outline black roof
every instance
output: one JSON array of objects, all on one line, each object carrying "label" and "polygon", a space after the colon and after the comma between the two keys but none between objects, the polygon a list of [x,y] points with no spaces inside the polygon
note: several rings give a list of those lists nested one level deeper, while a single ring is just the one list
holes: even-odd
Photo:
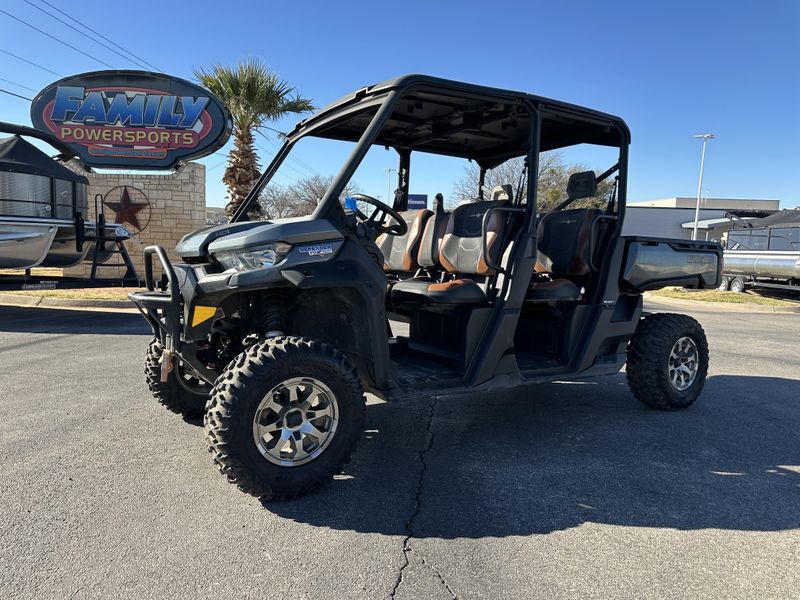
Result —
[{"label": "black roof", "polygon": [[88,183],[85,177],[69,169],[43,152],[25,139],[15,135],[11,137],[0,139],[0,171],[32,174],[44,176],[55,179]]},{"label": "black roof", "polygon": [[787,209],[779,211],[763,218],[750,220],[744,223],[738,223],[733,227],[736,229],[748,229],[770,227],[779,227],[783,226],[796,227],[800,227],[800,209],[797,208],[793,209]]},{"label": "black roof", "polygon": [[[587,108],[526,93],[454,81],[423,75],[407,75],[358,90],[323,108],[319,112],[298,124],[291,136],[311,131],[314,136],[353,141],[357,140],[386,95],[395,90],[401,93],[401,100],[381,132],[375,144],[475,159],[482,166],[491,167],[513,157],[525,154],[530,124],[529,104],[535,105],[543,114],[540,148],[544,151],[581,143],[617,146],[630,143],[630,132],[621,118]],[[375,110],[363,110],[371,105]]]}]

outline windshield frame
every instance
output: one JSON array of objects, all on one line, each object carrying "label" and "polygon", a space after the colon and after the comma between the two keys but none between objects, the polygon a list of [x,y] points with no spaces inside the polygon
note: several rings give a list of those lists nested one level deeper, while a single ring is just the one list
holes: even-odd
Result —
[{"label": "windshield frame", "polygon": [[356,100],[352,106],[340,107],[329,115],[319,113],[295,129],[286,139],[275,156],[229,221],[233,223],[246,220],[248,210],[258,199],[264,189],[286,159],[297,142],[307,137],[315,137],[314,133],[337,121],[347,118],[358,112],[367,112],[377,108],[375,113],[319,203],[309,218],[316,219],[326,217],[333,206],[338,203],[338,198],[380,132],[384,124],[393,111],[399,96],[396,90],[390,90],[385,94],[363,101]]}]

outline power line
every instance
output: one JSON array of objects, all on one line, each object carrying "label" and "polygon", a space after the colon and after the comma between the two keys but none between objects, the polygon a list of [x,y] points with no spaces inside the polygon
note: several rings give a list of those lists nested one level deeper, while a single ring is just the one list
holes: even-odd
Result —
[{"label": "power line", "polygon": [[[314,173],[304,172],[299,169],[301,168],[298,164],[297,167],[292,165],[289,161],[284,160],[281,167],[285,167],[289,169],[301,177],[306,179],[315,175]],[[256,147],[261,150],[268,153],[269,151],[265,147],[258,144],[255,144]]]},{"label": "power line", "polygon": [[137,60],[155,70],[160,72],[160,69],[152,64],[103,35],[97,31],[63,11],[46,0],[41,0],[39,1],[76,23],[118,48]]},{"label": "power line", "polygon": [[124,59],[132,61],[138,66],[142,68],[147,69],[145,65],[121,53],[115,49],[99,41],[88,34],[55,15],[38,6],[29,0],[24,0],[26,3],[54,19],[87,38],[101,46],[113,52]]},{"label": "power line", "polygon": [[22,19],[17,17],[10,13],[0,8],[0,12],[36,31],[78,52],[83,55],[96,61],[112,69],[115,67],[98,58],[62,40],[55,36],[44,31]]},{"label": "power line", "polygon": [[41,69],[59,77],[63,77],[63,74],[54,71],[50,69],[39,64],[22,57],[3,49],[0,49],[0,52],[13,57],[21,61]]},{"label": "power line", "polygon": [[[312,167],[295,157],[290,153],[287,158],[306,170],[312,175],[321,176],[321,174]],[[276,149],[279,150],[281,146],[275,141],[270,138],[260,131],[257,132]]]},{"label": "power line", "polygon": [[32,99],[13,92],[0,88],[0,92],[28,101],[32,101]]},{"label": "power line", "polygon": [[18,87],[24,89],[34,92],[34,93],[38,93],[39,90],[20,84],[8,79],[0,77],[0,80]]}]

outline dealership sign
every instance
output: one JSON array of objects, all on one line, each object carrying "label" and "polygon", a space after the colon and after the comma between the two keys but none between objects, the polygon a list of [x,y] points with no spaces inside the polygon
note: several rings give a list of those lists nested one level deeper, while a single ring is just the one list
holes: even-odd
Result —
[{"label": "dealership sign", "polygon": [[180,78],[140,71],[102,71],[82,74],[60,80],[48,86],[33,99],[30,118],[36,128],[55,135],[58,139],[72,147],[87,166],[115,168],[150,169],[165,169],[175,167],[180,161],[212,154],[227,142],[231,131],[230,117],[221,102],[205,89]]}]

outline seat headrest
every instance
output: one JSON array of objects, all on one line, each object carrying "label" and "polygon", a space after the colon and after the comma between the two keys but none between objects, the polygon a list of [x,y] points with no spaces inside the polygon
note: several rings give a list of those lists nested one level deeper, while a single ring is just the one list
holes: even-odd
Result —
[{"label": "seat headrest", "polygon": [[433,210],[435,214],[444,214],[444,199],[442,193],[436,193],[433,204]]},{"label": "seat headrest", "polygon": [[513,189],[512,185],[508,184],[503,185],[495,186],[492,190],[491,196],[491,200],[496,201],[513,201]]},{"label": "seat headrest", "polygon": [[577,172],[570,175],[567,186],[567,195],[568,199],[573,200],[581,198],[589,198],[596,195],[598,186],[596,177],[594,171],[585,171],[583,172]]}]

